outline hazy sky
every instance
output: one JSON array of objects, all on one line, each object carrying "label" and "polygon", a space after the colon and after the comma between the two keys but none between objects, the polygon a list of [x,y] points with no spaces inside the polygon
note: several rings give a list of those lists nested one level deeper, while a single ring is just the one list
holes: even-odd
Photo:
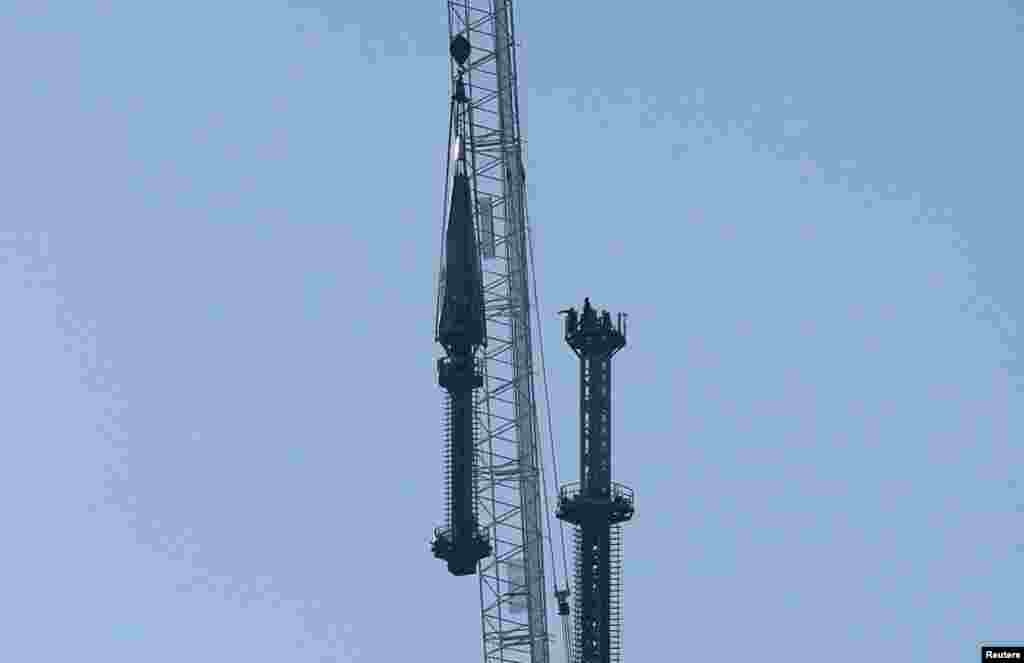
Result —
[{"label": "hazy sky", "polygon": [[[1019,2],[738,2],[581,5],[521,0],[517,16],[540,301],[562,481],[577,478],[577,371],[555,312],[584,300],[630,314],[630,346],[615,359],[614,476],[638,490],[638,517],[625,528],[625,656],[629,661],[705,660],[724,647],[751,647],[770,660],[903,660],[972,661],[979,641],[1024,639],[1020,597],[1024,551],[1024,406],[1017,320],[1024,319],[1022,201],[1024,10]],[[447,119],[447,31],[445,3],[14,1],[0,13],[0,165],[3,434],[3,661],[216,662],[480,661],[478,581],[451,577],[427,549],[431,528],[442,520],[440,406],[432,328]]]}]

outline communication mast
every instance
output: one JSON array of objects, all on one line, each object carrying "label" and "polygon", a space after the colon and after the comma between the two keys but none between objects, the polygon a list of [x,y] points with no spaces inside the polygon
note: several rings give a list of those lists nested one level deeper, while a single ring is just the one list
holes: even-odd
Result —
[{"label": "communication mast", "polygon": [[[440,385],[447,391],[445,456],[447,519],[445,527],[436,529],[432,549],[455,576],[477,571],[480,591],[484,663],[550,663],[544,560],[544,514],[550,539],[550,510],[546,507],[531,337],[530,254],[522,137],[519,121],[515,35],[511,0],[448,0],[448,15],[453,93],[445,203],[448,212],[443,232],[435,334],[447,353],[438,363]],[[568,589],[559,587],[550,546],[554,587],[568,648]]]},{"label": "communication mast", "polygon": [[620,663],[622,653],[621,574],[622,554],[621,523],[632,519],[635,509],[633,490],[611,480],[611,358],[626,345],[624,315],[620,314],[614,326],[607,310],[598,315],[586,298],[581,315],[574,309],[566,309],[565,340],[580,360],[580,480],[561,487],[558,508],[558,518],[576,525],[575,612],[575,640],[571,663]]}]

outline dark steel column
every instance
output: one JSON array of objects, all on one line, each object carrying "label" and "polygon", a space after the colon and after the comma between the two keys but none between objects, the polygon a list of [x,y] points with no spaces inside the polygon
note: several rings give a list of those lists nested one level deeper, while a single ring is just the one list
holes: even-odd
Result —
[{"label": "dark steel column", "polygon": [[567,309],[565,340],[580,359],[580,482],[561,487],[557,516],[576,525],[576,617],[574,663],[611,663],[621,658],[618,635],[621,608],[617,603],[621,593],[618,555],[613,556],[613,539],[618,540],[620,524],[630,519],[635,511],[631,489],[611,481],[611,357],[626,345],[621,315],[617,326],[612,325],[610,316],[605,310],[599,317],[586,299],[580,316],[575,309]]}]

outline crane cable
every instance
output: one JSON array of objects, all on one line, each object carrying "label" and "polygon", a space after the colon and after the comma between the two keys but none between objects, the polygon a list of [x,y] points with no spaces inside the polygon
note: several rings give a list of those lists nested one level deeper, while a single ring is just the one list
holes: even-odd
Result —
[{"label": "crane cable", "polygon": [[444,194],[442,202],[442,209],[440,235],[440,242],[438,275],[438,286],[436,295],[434,327],[432,333],[436,338],[441,307],[443,280],[442,276],[445,268],[446,248],[445,235],[449,201],[448,196],[451,177],[451,149],[453,132],[457,131],[456,122],[456,109],[454,95],[450,101],[450,114],[448,126],[448,139],[445,152],[445,175]]},{"label": "crane cable", "polygon": [[[532,230],[529,226],[526,198],[523,194],[522,201],[525,225],[524,232],[526,236],[535,316],[537,332],[541,380],[543,386],[549,447],[552,461],[552,468],[556,491],[559,485],[557,457],[554,441],[549,387],[547,377],[538,292]],[[551,533],[551,512],[547,504],[547,486],[546,475],[543,471],[543,454],[539,453],[538,458],[543,490],[550,554],[555,587],[558,588],[558,581],[553,549],[554,543]],[[564,521],[559,520],[560,545],[564,579],[567,587],[569,575],[566,552]],[[567,641],[566,646],[571,646]]]},{"label": "crane cable", "polygon": [[[520,115],[518,91],[518,60],[515,56],[517,46],[522,46],[516,41],[514,16],[510,2],[508,2],[509,48],[513,70],[513,101],[515,112],[515,133],[518,150],[519,166],[522,180],[521,189],[521,202],[523,214],[523,233],[527,241],[528,261],[528,271],[531,281],[533,304],[537,329],[541,379],[544,391],[549,447],[551,453],[556,493],[559,488],[558,469],[553,434],[549,387],[547,380],[535,262],[532,230],[529,225],[529,217],[527,205],[525,166],[527,142],[521,135],[519,123]],[[547,493],[546,476],[543,470],[543,454],[538,452],[538,468],[541,475],[549,541],[553,547],[551,532],[551,513],[547,505]],[[565,543],[564,522],[559,519],[559,525],[563,571],[567,588],[569,578]],[[553,551],[549,549],[556,589],[558,585]]]},{"label": "crane cable", "polygon": [[[518,166],[522,175],[521,196],[523,231],[527,243],[528,270],[530,276],[538,340],[541,380],[543,385],[549,446],[552,462],[556,493],[559,489],[557,458],[554,442],[549,386],[547,380],[539,299],[532,232],[529,226],[524,165],[526,142],[521,136],[519,124],[519,94],[512,94],[516,121],[515,131],[519,160]],[[548,506],[546,477],[543,466],[543,453],[538,451],[537,460],[542,482],[542,498],[545,512],[551,562],[556,597],[561,600],[568,595],[569,574],[566,554],[565,533],[565,522],[559,519],[559,529],[564,582],[564,589],[560,593],[553,550],[554,542],[551,533],[551,511]],[[512,63],[513,91],[517,91],[518,68],[515,53],[516,41],[514,15],[509,1],[506,7],[508,11],[510,50]],[[567,662],[575,660],[571,630],[570,616],[559,609],[562,623],[563,639]]]}]

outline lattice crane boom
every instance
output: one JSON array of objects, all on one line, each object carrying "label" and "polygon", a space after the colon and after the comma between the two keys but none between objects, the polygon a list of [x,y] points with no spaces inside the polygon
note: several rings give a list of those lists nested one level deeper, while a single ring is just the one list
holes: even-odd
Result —
[{"label": "lattice crane boom", "polygon": [[[523,145],[519,119],[515,35],[511,0],[448,0],[448,12],[453,94],[449,172],[446,177],[446,216],[439,273],[437,339],[445,348],[447,357],[439,361],[439,380],[448,393],[446,456],[447,527],[435,530],[434,555],[446,560],[453,575],[466,575],[475,564],[479,582],[484,663],[550,663],[544,559],[545,512],[550,535],[550,511],[546,506],[531,333],[531,277]],[[552,569],[564,633],[568,618],[568,589],[559,589],[556,569]],[[482,295],[483,334],[477,334],[477,292]],[[472,233],[466,233],[466,215],[473,217],[476,245],[471,251]],[[472,402],[472,425],[463,415]]]}]

